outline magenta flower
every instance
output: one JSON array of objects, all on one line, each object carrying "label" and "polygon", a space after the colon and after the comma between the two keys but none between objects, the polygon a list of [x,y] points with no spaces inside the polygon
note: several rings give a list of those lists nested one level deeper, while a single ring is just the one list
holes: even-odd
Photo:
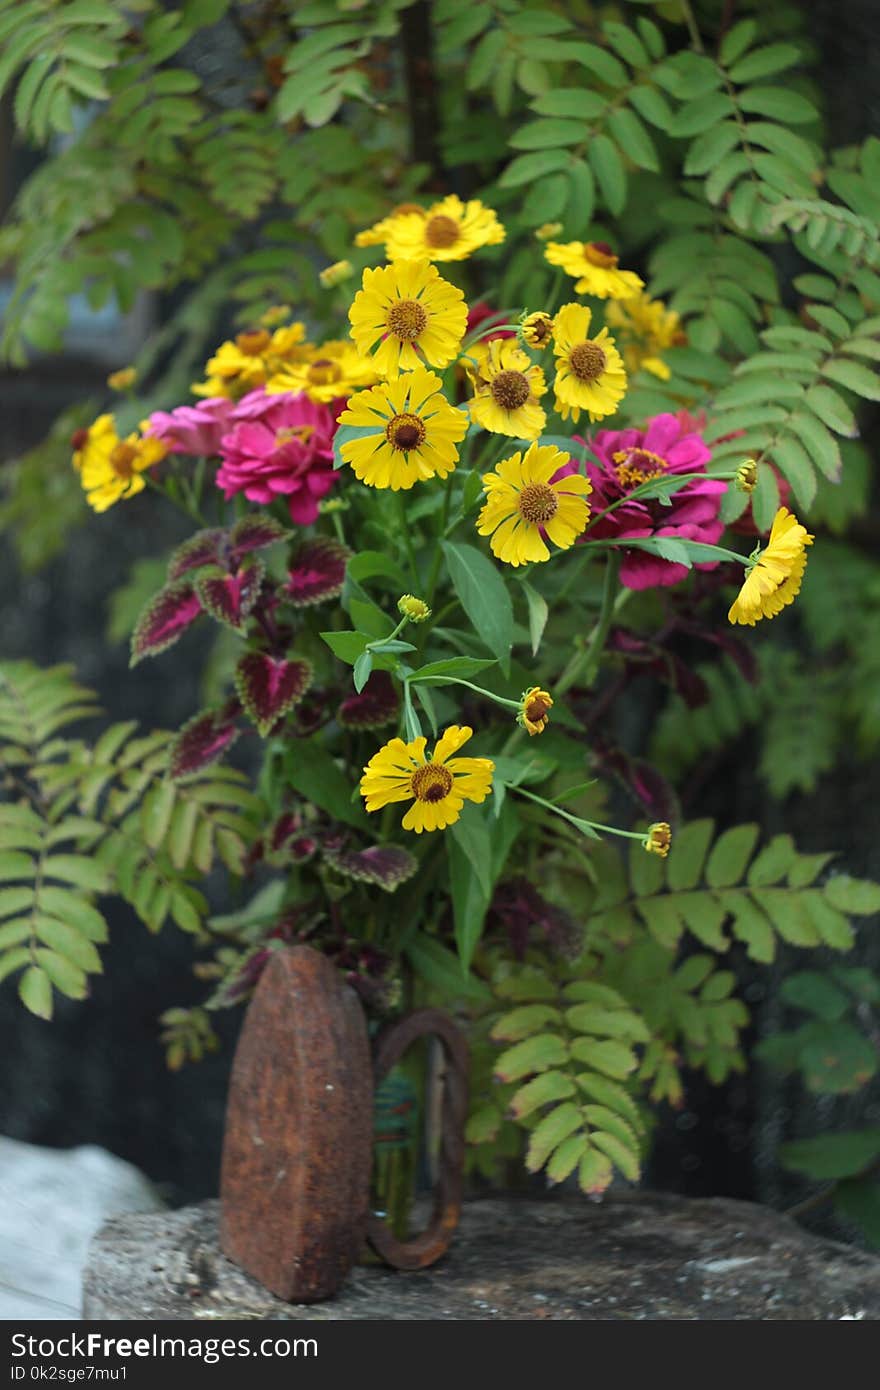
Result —
[{"label": "magenta flower", "polygon": [[291,519],[302,526],[314,522],[318,515],[318,504],[334,484],[332,439],[336,426],[332,411],[326,406],[312,401],[303,393],[268,395],[261,389],[247,395],[235,406],[229,421],[234,427],[223,436],[221,443],[222,462],[215,479],[227,499],[241,491],[251,501],[266,504],[281,496],[287,497]]},{"label": "magenta flower", "polygon": [[[591,441],[582,441],[589,451],[584,467],[593,487],[590,510],[596,519],[588,528],[585,538],[595,539],[660,536],[716,544],[724,528],[718,513],[727,483],[707,477],[690,481],[672,495],[668,506],[655,499],[625,500],[606,516],[600,517],[601,511],[627,497],[638,486],[656,477],[685,473],[704,473],[712,453],[698,432],[672,414],[660,414],[648,422],[646,429],[599,430]],[[638,549],[624,550],[620,578],[624,587],[642,589],[675,584],[686,577],[688,568]],[[717,562],[704,562],[694,568],[711,570]]]},{"label": "magenta flower", "polygon": [[180,406],[170,412],[157,411],[150,416],[146,433],[164,442],[171,453],[199,456],[211,456],[219,454],[221,438],[227,432],[231,415],[235,408],[234,402],[224,397],[206,399],[193,406]]}]

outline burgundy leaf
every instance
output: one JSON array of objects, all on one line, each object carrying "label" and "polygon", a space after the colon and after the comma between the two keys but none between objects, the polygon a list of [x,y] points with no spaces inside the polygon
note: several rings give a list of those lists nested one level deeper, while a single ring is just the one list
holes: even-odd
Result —
[{"label": "burgundy leaf", "polygon": [[176,549],[170,559],[168,569],[168,580],[172,582],[178,579],[188,571],[217,563],[225,540],[225,531],[215,528],[198,531]]},{"label": "burgundy leaf", "polygon": [[139,618],[132,637],[130,666],[134,666],[145,657],[155,655],[173,645],[187,628],[200,616],[202,610],[199,598],[188,581],[181,580],[166,586],[146,605]]},{"label": "burgundy leaf", "polygon": [[680,809],[677,796],[671,785],[656,768],[643,759],[631,757],[623,750],[609,742],[597,739],[593,744],[593,753],[601,769],[617,778],[627,791],[635,798],[651,821],[662,820],[673,823],[680,819]]},{"label": "burgundy leaf", "polygon": [[237,701],[230,701],[223,709],[203,711],[188,721],[176,736],[170,753],[170,775],[174,780],[202,769],[217,761],[235,741],[239,732],[234,718],[240,709]]},{"label": "burgundy leaf", "polygon": [[372,729],[380,727],[396,720],[399,708],[399,700],[391,678],[387,672],[380,671],[371,674],[362,692],[348,697],[340,706],[337,717],[342,726],[358,729]]},{"label": "burgundy leaf", "polygon": [[244,622],[256,603],[265,571],[265,566],[259,558],[253,558],[232,574],[226,574],[215,567],[210,571],[201,575],[196,582],[197,591],[203,607],[214,618],[239,632],[243,630]]},{"label": "burgundy leaf", "polygon": [[311,681],[312,672],[309,663],[301,659],[289,661],[258,652],[249,652],[238,661],[235,674],[235,684],[244,709],[256,725],[261,736],[265,737],[277,722],[303,696]]},{"label": "burgundy leaf", "polygon": [[419,863],[408,851],[393,845],[371,847],[365,850],[329,851],[325,845],[324,856],[338,872],[349,878],[378,886],[387,892],[392,892],[415,873]]},{"label": "burgundy leaf", "polygon": [[551,948],[567,959],[575,959],[583,948],[583,931],[571,915],[543,897],[524,876],[517,876],[497,886],[492,900],[491,913],[507,933],[513,954],[519,960],[524,959],[528,946],[535,943],[539,933]]},{"label": "burgundy leaf", "polygon": [[228,539],[230,562],[237,567],[244,555],[253,551],[266,548],[285,538],[288,532],[273,518],[269,515],[244,517],[231,529]]},{"label": "burgundy leaf", "polygon": [[323,602],[339,595],[344,583],[346,562],[352,553],[343,544],[330,538],[317,538],[306,542],[299,548],[292,566],[289,571],[289,578],[285,590],[292,604],[301,607]]}]

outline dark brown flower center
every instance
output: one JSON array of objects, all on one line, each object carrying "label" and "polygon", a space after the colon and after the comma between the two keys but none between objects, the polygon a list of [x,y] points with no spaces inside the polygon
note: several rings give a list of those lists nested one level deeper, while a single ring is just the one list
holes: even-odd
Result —
[{"label": "dark brown flower center", "polygon": [[390,306],[387,316],[387,326],[389,331],[401,340],[410,341],[417,339],[427,326],[428,318],[423,306],[418,300],[407,299],[397,301]]},{"label": "dark brown flower center", "polygon": [[514,411],[526,403],[530,397],[531,389],[527,376],[522,372],[514,370],[506,370],[501,372],[492,379],[490,386],[491,395],[496,403],[503,409],[507,411]]},{"label": "dark brown flower center", "polygon": [[635,487],[661,476],[666,472],[668,465],[667,460],[653,452],[638,448],[628,450],[618,451],[612,455],[618,480],[623,487]]},{"label": "dark brown flower center", "polygon": [[417,448],[424,442],[426,435],[425,424],[418,415],[407,413],[395,415],[386,426],[386,438],[394,449],[406,452]]},{"label": "dark brown flower center", "polygon": [[456,221],[446,215],[438,214],[429,219],[425,228],[425,238],[428,245],[437,249],[444,249],[452,246],[459,239],[460,229]]},{"label": "dark brown flower center", "polygon": [[552,322],[549,318],[545,317],[536,320],[529,325],[529,341],[536,346],[542,346],[552,337]]},{"label": "dark brown flower center", "polygon": [[121,440],[113,449],[110,456],[110,465],[119,478],[129,481],[133,475],[133,464],[137,457],[137,449],[130,443]]},{"label": "dark brown flower center", "polygon": [[531,524],[538,525],[548,522],[555,516],[559,505],[557,495],[548,483],[531,483],[525,485],[519,495],[518,508],[522,517]]},{"label": "dark brown flower center", "polygon": [[416,799],[423,802],[436,803],[444,799],[453,787],[453,775],[443,764],[428,763],[417,768],[413,773],[411,779],[411,790]]},{"label": "dark brown flower center", "polygon": [[74,451],[79,451],[84,448],[88,441],[89,435],[88,429],[80,428],[73,432],[70,442],[71,446]]},{"label": "dark brown flower center", "polygon": [[527,703],[524,710],[525,716],[530,722],[538,723],[547,716],[551,707],[551,703],[542,695],[538,695],[531,698]]},{"label": "dark brown flower center", "polygon": [[342,369],[337,362],[331,359],[317,359],[310,365],[307,374],[308,379],[312,385],[323,385],[335,383],[341,379],[343,375]]},{"label": "dark brown flower center", "polygon": [[584,246],[584,255],[588,262],[596,266],[604,268],[615,268],[618,263],[618,258],[609,244],[604,242],[590,242]]},{"label": "dark brown flower center", "polygon": [[271,340],[271,336],[266,330],[261,329],[244,332],[238,335],[235,340],[237,346],[243,354],[257,356],[268,346]]},{"label": "dark brown flower center", "polygon": [[569,356],[570,369],[579,380],[590,383],[599,378],[605,369],[607,360],[604,352],[598,344],[591,340],[587,340],[574,347]]}]

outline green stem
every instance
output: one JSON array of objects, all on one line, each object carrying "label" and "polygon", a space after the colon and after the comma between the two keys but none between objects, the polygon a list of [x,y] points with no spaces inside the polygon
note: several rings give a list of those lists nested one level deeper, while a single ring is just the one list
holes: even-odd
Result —
[{"label": "green stem", "polygon": [[509,791],[526,798],[541,806],[546,810],[567,821],[579,829],[585,825],[594,831],[644,842],[646,838],[645,833],[641,832],[626,831],[616,827],[585,820],[581,817],[576,817],[565,811],[560,807],[533,793],[520,786],[507,783],[507,787]]},{"label": "green stem", "polygon": [[420,580],[417,561],[410,532],[403,493],[399,491],[394,494],[399,524],[415,590],[420,588]]},{"label": "green stem", "polygon": [[[450,676],[443,676],[443,684],[453,683],[463,686],[504,707],[519,710],[521,702],[501,697],[464,679]],[[407,679],[406,685],[417,683],[419,679],[417,675]]]},{"label": "green stem", "polygon": [[595,677],[614,614],[617,585],[621,559],[612,551],[609,555],[605,575],[600,611],[588,645],[585,650],[575,653],[555,687],[554,693],[561,696],[582,678],[585,685],[591,685]]}]

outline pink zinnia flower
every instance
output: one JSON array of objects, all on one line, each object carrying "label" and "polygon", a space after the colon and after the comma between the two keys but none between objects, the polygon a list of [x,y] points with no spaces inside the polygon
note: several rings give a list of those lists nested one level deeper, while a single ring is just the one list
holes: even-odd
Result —
[{"label": "pink zinnia flower", "polygon": [[292,521],[303,526],[317,520],[319,500],[327,494],[334,482],[332,438],[336,427],[332,411],[326,406],[312,401],[303,393],[268,395],[261,389],[245,395],[235,407],[231,417],[232,428],[221,440],[222,462],[215,479],[227,499],[241,491],[251,501],[267,504],[279,496],[286,496]]},{"label": "pink zinnia flower", "polygon": [[156,411],[150,417],[146,433],[164,442],[171,453],[199,456],[211,456],[219,453],[221,437],[227,432],[234,404],[231,400],[222,397],[206,399],[193,406],[180,406],[170,412]]},{"label": "pink zinnia flower", "polygon": [[[704,473],[712,453],[698,432],[672,414],[660,414],[649,421],[646,429],[600,430],[587,445],[586,472],[594,487],[590,506],[594,517],[650,478],[685,473]],[[623,501],[614,511],[590,525],[587,534],[590,539],[660,536],[716,544],[725,528],[718,516],[726,482],[708,477],[690,481],[671,496],[668,507],[656,499]],[[636,590],[674,584],[687,577],[686,567],[640,550],[624,550],[620,577],[623,585]],[[694,567],[700,569],[714,568],[717,562],[705,562]]]}]

